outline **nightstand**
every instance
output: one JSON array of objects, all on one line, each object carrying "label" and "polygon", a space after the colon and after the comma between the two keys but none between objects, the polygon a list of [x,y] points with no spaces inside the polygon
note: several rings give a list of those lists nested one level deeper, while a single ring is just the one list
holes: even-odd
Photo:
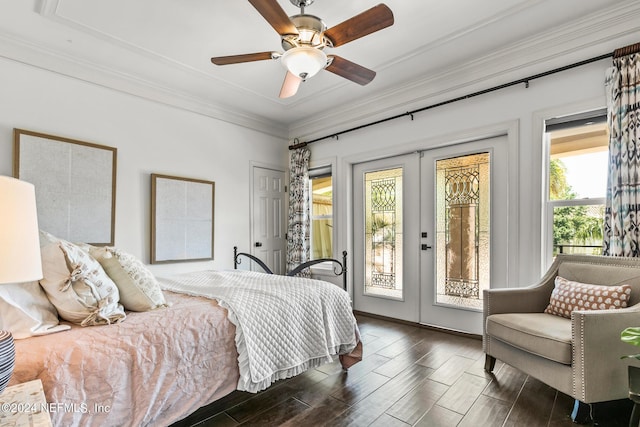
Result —
[{"label": "nightstand", "polygon": [[0,426],[8,425],[18,427],[24,426],[37,427],[51,427],[52,425],[45,396],[43,390],[42,384],[40,380],[35,380],[8,387],[0,395]]}]

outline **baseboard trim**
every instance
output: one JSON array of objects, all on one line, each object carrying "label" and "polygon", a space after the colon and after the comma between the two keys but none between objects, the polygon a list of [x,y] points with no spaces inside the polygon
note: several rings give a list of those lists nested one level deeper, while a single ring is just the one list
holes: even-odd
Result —
[{"label": "baseboard trim", "polygon": [[353,313],[358,316],[363,316],[387,321],[400,324],[426,329],[432,330],[473,339],[482,340],[482,336],[481,335],[445,328],[440,326],[424,324],[403,320],[371,313],[354,310]]}]

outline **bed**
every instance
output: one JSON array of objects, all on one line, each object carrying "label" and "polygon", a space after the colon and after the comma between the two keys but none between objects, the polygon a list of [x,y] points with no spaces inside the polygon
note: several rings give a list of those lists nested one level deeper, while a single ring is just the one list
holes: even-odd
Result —
[{"label": "bed", "polygon": [[[157,279],[163,299],[154,309],[142,312],[123,310],[126,317],[121,318],[118,310],[95,317],[95,321],[114,315],[114,321],[84,327],[74,322],[62,320],[55,327],[68,330],[15,340],[16,362],[10,385],[37,379],[42,381],[53,424],[59,426],[81,426],[170,425],[235,390],[260,391],[279,379],[287,378],[339,357],[345,369],[362,359],[362,347],[347,293],[334,284],[301,277],[279,276],[254,271],[231,270],[196,272]],[[274,301],[283,295],[283,302],[277,305]]]}]

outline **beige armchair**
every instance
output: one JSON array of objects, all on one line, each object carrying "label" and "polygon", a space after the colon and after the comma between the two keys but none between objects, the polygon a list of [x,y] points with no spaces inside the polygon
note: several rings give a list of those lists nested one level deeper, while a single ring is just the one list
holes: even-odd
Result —
[{"label": "beige armchair", "polygon": [[[628,398],[627,365],[639,362],[619,359],[623,355],[633,353],[636,349],[620,340],[620,331],[629,326],[640,326],[640,259],[575,255],[559,255],[545,275],[536,285],[523,288],[493,289],[484,291],[484,319],[483,347],[486,355],[485,370],[490,372],[494,369],[496,358],[576,399],[573,420],[593,403]],[[629,307],[616,310],[574,311],[569,319],[544,313],[554,287],[554,280],[557,275],[573,281],[602,285],[614,285],[629,284],[632,288]]]}]

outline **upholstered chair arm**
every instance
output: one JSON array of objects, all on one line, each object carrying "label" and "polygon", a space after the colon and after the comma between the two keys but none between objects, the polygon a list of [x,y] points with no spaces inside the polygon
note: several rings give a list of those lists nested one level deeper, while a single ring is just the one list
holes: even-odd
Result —
[{"label": "upholstered chair arm", "polygon": [[[634,359],[621,359],[622,355],[638,353],[638,349],[621,341],[620,336],[621,331],[630,326],[640,326],[640,303],[628,308],[611,310],[581,311],[573,311],[572,320],[573,360],[572,364],[574,396],[584,403],[590,403],[606,400],[627,398],[626,387],[620,388],[619,384],[627,384],[627,365],[632,364],[640,366],[640,362]],[[619,396],[611,397],[614,389],[622,390]]]},{"label": "upholstered chair arm", "polygon": [[554,282],[560,262],[556,259],[544,276],[535,284],[531,286],[518,288],[504,288],[484,290],[483,294],[484,302],[483,306],[484,318],[492,314],[509,313],[528,313],[543,312],[549,303],[551,294],[554,288]]},{"label": "upholstered chair arm", "polygon": [[523,288],[492,289],[484,291],[483,295],[484,299],[484,305],[485,317],[493,314],[508,313],[528,313],[543,312],[549,303],[550,297],[553,290],[553,281],[550,286],[535,286]]}]

